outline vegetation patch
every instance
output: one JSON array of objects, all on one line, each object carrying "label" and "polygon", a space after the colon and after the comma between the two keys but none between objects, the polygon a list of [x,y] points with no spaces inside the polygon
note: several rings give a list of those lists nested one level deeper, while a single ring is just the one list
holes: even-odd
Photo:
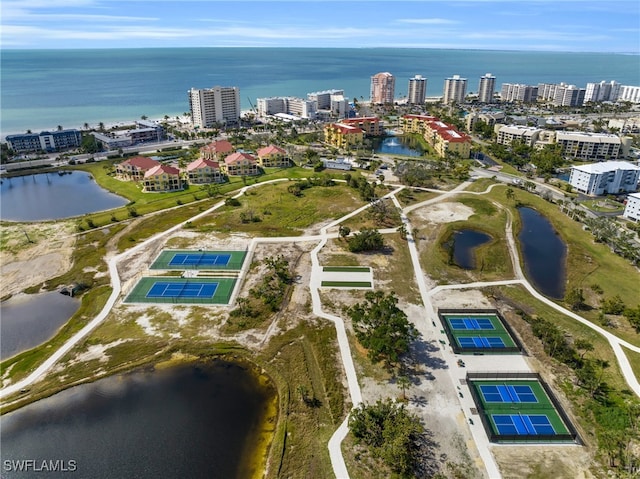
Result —
[{"label": "vegetation patch", "polygon": [[372,286],[370,282],[344,281],[322,281],[321,284],[322,287],[332,287],[353,288],[369,288]]}]

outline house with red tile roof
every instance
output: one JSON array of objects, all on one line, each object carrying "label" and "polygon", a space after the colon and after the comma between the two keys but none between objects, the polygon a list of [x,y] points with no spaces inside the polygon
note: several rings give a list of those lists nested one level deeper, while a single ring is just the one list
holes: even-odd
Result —
[{"label": "house with red tile roof", "polygon": [[124,161],[116,165],[115,169],[117,178],[124,180],[135,181],[142,181],[146,172],[151,169],[161,164],[157,161],[145,156],[135,156]]},{"label": "house with red tile roof", "polygon": [[218,140],[206,145],[200,149],[201,155],[204,159],[210,160],[221,161],[227,156],[235,151],[234,147],[229,141],[225,140]]},{"label": "house with red tile roof", "polygon": [[188,164],[186,168],[186,173],[187,179],[190,184],[201,184],[218,183],[226,181],[218,162],[202,158],[200,158]]},{"label": "house with red tile roof", "polygon": [[159,164],[145,173],[143,183],[145,192],[162,192],[175,191],[183,189],[182,181],[181,181],[179,169],[167,165]]},{"label": "house with red tile roof", "polygon": [[262,148],[257,151],[258,161],[259,165],[263,167],[277,167],[282,168],[291,166],[292,162],[284,149],[274,145],[269,145]]}]

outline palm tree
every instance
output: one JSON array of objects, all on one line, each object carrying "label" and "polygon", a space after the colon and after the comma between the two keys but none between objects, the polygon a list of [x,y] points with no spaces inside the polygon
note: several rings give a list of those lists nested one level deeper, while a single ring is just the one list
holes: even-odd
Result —
[{"label": "palm tree", "polygon": [[99,125],[99,130],[103,132],[105,130],[105,126],[103,122],[100,122]]},{"label": "palm tree", "polygon": [[83,127],[85,130],[89,130],[89,125],[86,121],[83,126]]}]

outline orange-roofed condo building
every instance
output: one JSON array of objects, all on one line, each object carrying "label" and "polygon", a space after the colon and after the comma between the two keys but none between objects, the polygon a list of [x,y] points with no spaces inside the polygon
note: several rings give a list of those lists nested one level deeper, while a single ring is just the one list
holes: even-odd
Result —
[{"label": "orange-roofed condo building", "polygon": [[210,160],[218,161],[222,161],[225,157],[235,151],[234,147],[229,141],[225,140],[219,140],[206,145],[200,149],[201,156],[205,159]]},{"label": "orange-roofed condo building", "polygon": [[379,136],[384,135],[384,122],[377,117],[355,117],[357,118],[352,118],[340,120],[340,124],[358,127],[358,128],[362,129],[364,134],[370,136]]},{"label": "orange-roofed condo building", "polygon": [[441,121],[436,117],[424,115],[404,115],[402,119],[403,130],[407,133],[417,133],[424,137],[427,142],[437,153],[441,158],[451,154],[457,155],[461,158],[470,158],[471,140],[470,136],[457,130],[454,126]]},{"label": "orange-roofed condo building", "polygon": [[337,123],[326,124],[324,128],[324,134],[325,142],[332,146],[339,148],[346,149],[350,148],[352,146],[358,146],[363,144],[364,137],[364,133],[362,129],[356,126]]},{"label": "orange-roofed condo building", "polygon": [[145,174],[143,183],[145,192],[164,192],[180,190],[182,189],[182,182],[180,178],[180,171],[176,168],[166,165],[161,164],[150,169]]},{"label": "orange-roofed condo building", "polygon": [[147,171],[161,164],[157,161],[145,156],[135,156],[120,163],[115,167],[116,175],[119,179],[133,181],[142,181]]},{"label": "orange-roofed condo building", "polygon": [[186,170],[187,179],[190,184],[200,184],[219,183],[225,181],[225,177],[221,170],[219,162],[202,158],[200,158],[187,165]]},{"label": "orange-roofed condo building", "polygon": [[274,145],[270,145],[257,150],[258,162],[261,167],[277,167],[282,168],[291,166],[291,160],[284,149]]},{"label": "orange-roofed condo building", "polygon": [[395,78],[390,72],[382,72],[374,75],[371,78],[370,100],[372,104],[388,104],[394,102],[395,84]]},{"label": "orange-roofed condo building", "polygon": [[247,153],[239,152],[235,152],[226,157],[222,166],[223,172],[230,176],[254,176],[260,174],[258,163],[255,157]]}]

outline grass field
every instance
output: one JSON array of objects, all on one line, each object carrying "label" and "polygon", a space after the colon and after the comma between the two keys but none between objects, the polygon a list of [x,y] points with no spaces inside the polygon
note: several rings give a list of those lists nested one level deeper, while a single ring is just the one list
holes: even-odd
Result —
[{"label": "grass field", "polygon": [[369,267],[347,266],[325,266],[322,271],[329,272],[360,272],[369,273],[372,269]]},{"label": "grass field", "polygon": [[322,281],[321,284],[322,287],[328,287],[349,288],[371,288],[371,282],[341,281]]}]

